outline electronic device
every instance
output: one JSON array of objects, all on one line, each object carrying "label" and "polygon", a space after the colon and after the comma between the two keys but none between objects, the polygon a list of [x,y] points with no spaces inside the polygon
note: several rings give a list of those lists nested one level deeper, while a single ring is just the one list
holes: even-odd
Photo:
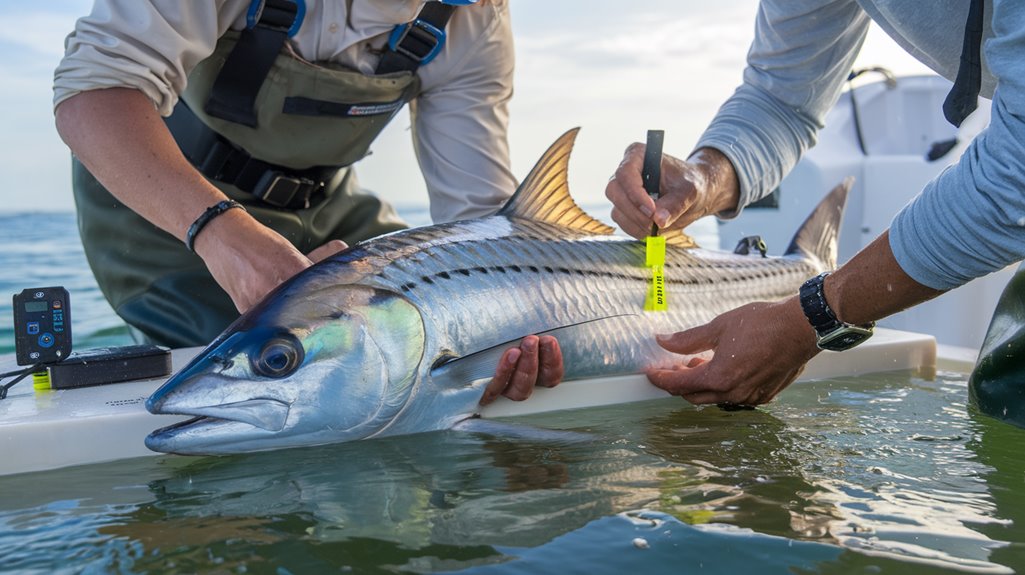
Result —
[{"label": "electronic device", "polygon": [[56,363],[65,359],[71,354],[72,342],[69,292],[64,287],[56,287],[29,288],[13,296],[13,310],[15,334],[16,360],[18,365],[32,365]]},{"label": "electronic device", "polygon": [[71,321],[68,290],[59,286],[39,288],[29,288],[13,296],[16,359],[17,365],[30,367],[1,374],[0,379],[14,377],[10,382],[0,385],[0,399],[6,398],[9,389],[31,373],[36,390],[66,389],[162,377],[170,374],[172,367],[171,353],[168,348],[150,344],[97,348],[72,353]]},{"label": "electronic device", "polygon": [[148,344],[115,347],[97,348],[73,353],[63,361],[47,366],[49,377],[49,387],[53,389],[66,389],[155,378],[169,375],[172,367],[171,354],[169,348]]}]

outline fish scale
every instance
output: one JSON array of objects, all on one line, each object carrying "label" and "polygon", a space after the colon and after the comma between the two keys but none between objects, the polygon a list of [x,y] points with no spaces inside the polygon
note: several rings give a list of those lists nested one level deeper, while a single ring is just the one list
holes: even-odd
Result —
[{"label": "fish scale", "polygon": [[[628,373],[664,354],[649,340],[654,332],[682,329],[706,322],[714,316],[752,300],[752,295],[770,301],[794,293],[804,280],[818,270],[813,262],[802,258],[723,257],[720,253],[697,249],[668,248],[667,282],[671,304],[668,312],[646,312],[641,308],[649,279],[643,266],[643,245],[630,239],[560,238],[554,225],[497,216],[437,230],[439,235],[426,238],[421,231],[408,239],[400,232],[390,236],[395,246],[375,245],[374,253],[390,259],[389,253],[405,253],[406,257],[393,259],[375,276],[366,277],[364,284],[403,292],[423,309],[446,308],[445,316],[447,349],[459,355],[512,341],[507,333],[531,334],[607,316],[600,326],[582,327],[574,332],[581,342],[559,340],[566,355],[566,379],[594,375],[593,366],[573,358],[588,356],[591,347],[631,350],[627,357],[616,357],[618,372]],[[506,235],[472,240],[445,242],[444,238],[480,237],[483,230],[507,229]],[[471,271],[482,263],[481,245],[488,249],[487,262],[491,269],[502,268],[504,272]],[[527,297],[538,298],[538,304],[521,308],[508,304]],[[420,244],[420,253],[410,257],[405,248]],[[503,332],[495,332],[493,325],[504,325]],[[426,275],[433,282],[418,281]]]},{"label": "fish scale", "polygon": [[562,348],[566,380],[641,372],[650,367],[668,367],[687,360],[659,347],[653,336],[703,324],[723,312],[749,302],[778,300],[795,294],[804,280],[835,265],[837,229],[850,182],[837,187],[814,209],[783,256],[742,255],[701,249],[680,232],[668,232],[665,271],[669,310],[643,311],[650,280],[642,242],[612,234],[613,229],[589,216],[570,199],[566,177],[575,130],[557,140],[503,208],[495,216],[401,231],[360,243],[301,272],[267,296],[147,400],[150,412],[197,415],[198,419],[152,432],[146,442],[152,450],[182,453],[230,453],[344,441],[449,428],[479,412],[479,401],[503,353],[529,334],[552,334]]}]

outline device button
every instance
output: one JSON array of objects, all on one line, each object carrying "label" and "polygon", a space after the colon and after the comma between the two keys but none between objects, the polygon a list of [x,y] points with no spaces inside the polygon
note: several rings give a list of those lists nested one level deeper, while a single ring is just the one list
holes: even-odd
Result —
[{"label": "device button", "polygon": [[40,330],[40,326],[39,322],[28,322],[26,327],[27,333],[31,335],[38,334]]},{"label": "device button", "polygon": [[51,333],[47,332],[40,335],[38,339],[38,345],[44,348],[49,348],[53,346],[55,342],[54,336]]}]

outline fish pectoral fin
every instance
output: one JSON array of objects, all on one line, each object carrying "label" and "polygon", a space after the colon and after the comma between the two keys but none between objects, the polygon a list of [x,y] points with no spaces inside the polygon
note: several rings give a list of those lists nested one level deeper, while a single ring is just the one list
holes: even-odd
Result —
[{"label": "fish pectoral fin", "polygon": [[430,377],[440,389],[452,389],[467,386],[490,379],[494,376],[500,359],[505,350],[513,346],[517,342],[511,341],[462,357],[454,358],[432,369],[430,373]]},{"label": "fish pectoral fin", "polygon": [[[495,374],[499,361],[506,350],[519,346],[521,340],[529,334],[525,334],[514,339],[508,340],[491,347],[476,351],[460,357],[455,357],[434,367],[430,373],[430,377],[440,389],[452,389],[490,380]],[[585,326],[593,328],[596,323],[633,316],[638,314],[620,314],[588,320],[554,328],[536,331],[534,335],[551,335],[558,340]]]},{"label": "fish pectoral fin", "polygon": [[558,443],[577,443],[594,441],[597,437],[591,434],[564,430],[557,430],[491,420],[478,417],[462,420],[451,429],[456,431],[487,435],[499,438]]}]

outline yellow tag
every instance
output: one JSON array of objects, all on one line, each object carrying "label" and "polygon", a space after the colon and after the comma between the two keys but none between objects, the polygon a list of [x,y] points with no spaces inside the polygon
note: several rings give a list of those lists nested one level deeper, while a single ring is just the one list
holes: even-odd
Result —
[{"label": "yellow tag", "polygon": [[33,386],[35,390],[47,390],[51,389],[51,385],[48,371],[43,371],[32,374],[33,382]]},{"label": "yellow tag", "polygon": [[652,281],[645,302],[645,311],[666,311],[668,308],[665,285],[663,266],[659,265],[652,267]]},{"label": "yellow tag", "polygon": [[647,236],[646,241],[646,266],[652,268],[652,280],[645,300],[644,311],[666,311],[668,308],[664,274],[665,253],[666,249],[665,236]]},{"label": "yellow tag", "polygon": [[647,267],[664,266],[665,262],[666,244],[665,236],[648,236],[646,239],[646,260],[645,264]]}]

